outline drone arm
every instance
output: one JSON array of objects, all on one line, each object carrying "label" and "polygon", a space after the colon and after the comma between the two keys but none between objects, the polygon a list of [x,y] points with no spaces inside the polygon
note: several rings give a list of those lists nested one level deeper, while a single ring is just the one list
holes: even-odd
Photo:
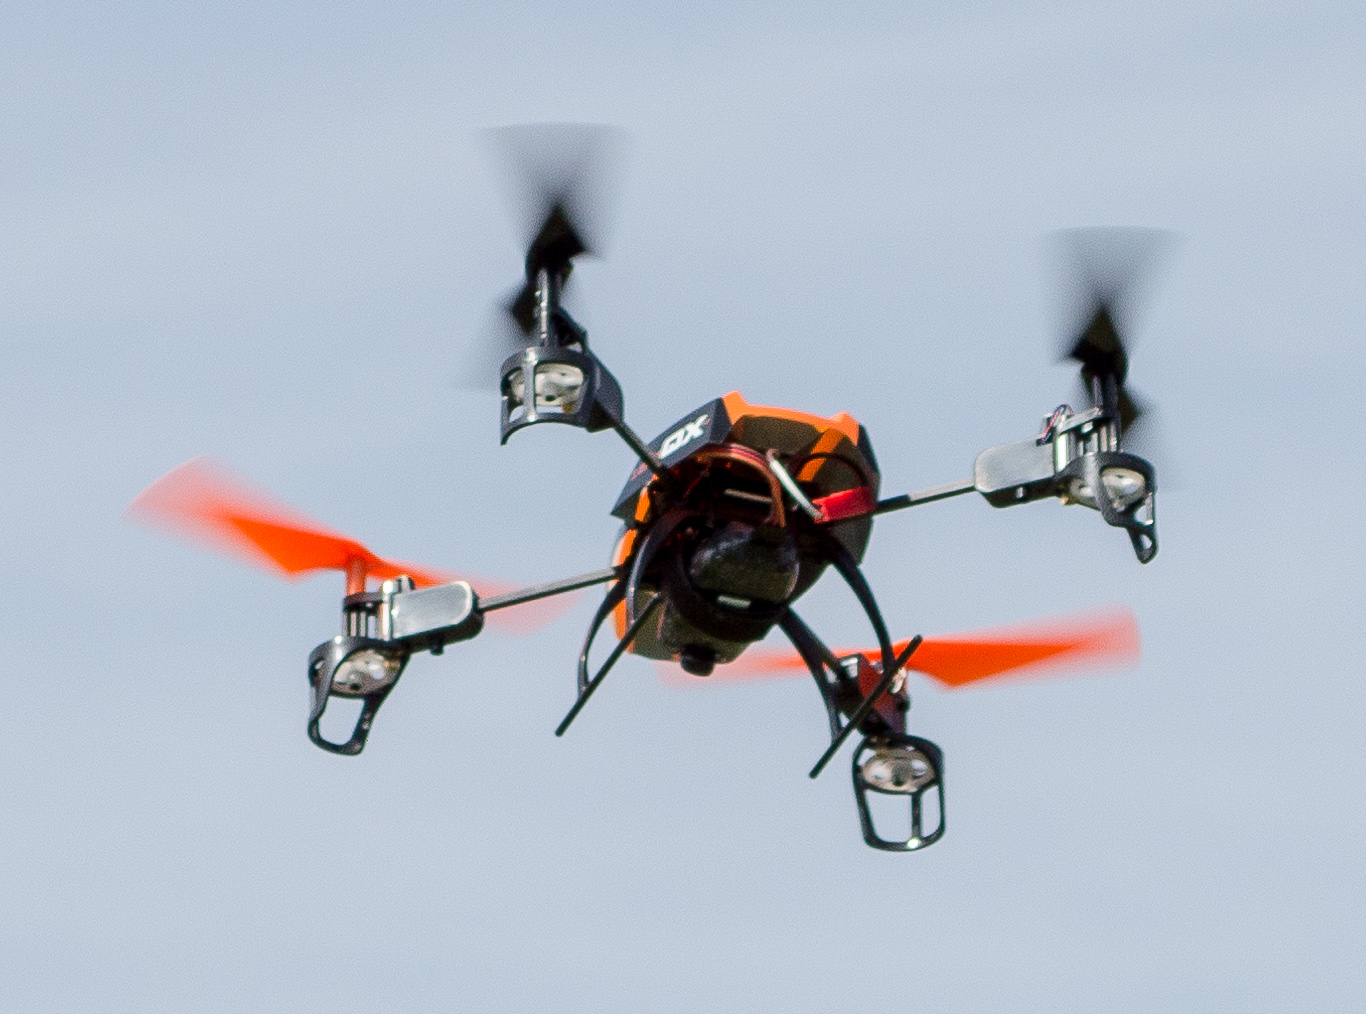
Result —
[{"label": "drone arm", "polygon": [[1059,479],[1063,471],[1077,455],[1066,455],[1063,443],[1042,443],[1033,438],[988,448],[976,457],[973,479],[951,482],[878,501],[873,514],[888,513],[973,492],[980,492],[993,506],[1006,507],[1060,494]]},{"label": "drone arm", "polygon": [[1148,563],[1157,553],[1155,514],[1156,473],[1148,461],[1121,450],[1113,378],[1102,390],[1104,405],[1073,414],[1067,406],[1061,406],[1046,419],[1040,436],[990,448],[978,455],[974,467],[974,486],[993,507],[1006,507],[1054,496],[1066,503],[1079,503],[1098,511],[1109,525],[1126,529],[1139,562]]},{"label": "drone arm", "polygon": [[484,613],[533,601],[611,581],[621,576],[621,568],[609,568],[494,596],[479,599],[478,606],[479,610]]},{"label": "drone arm", "polygon": [[[348,595],[343,604],[343,634],[318,646],[310,656],[308,672],[312,698],[307,734],[316,745],[335,753],[354,755],[362,751],[375,715],[403,671],[412,654],[423,651],[439,654],[449,644],[471,639],[482,630],[484,613],[587,587],[620,577],[618,568],[610,568],[481,600],[467,582],[457,581],[416,590],[406,577],[385,581],[378,593],[362,592]],[[363,707],[350,738],[344,742],[328,741],[321,732],[321,720],[332,697],[360,698]]]},{"label": "drone arm", "polygon": [[1126,529],[1139,562],[1148,563],[1157,553],[1155,514],[1156,475],[1151,463],[1120,449],[1116,387],[1112,377],[1096,384],[1102,405],[1076,413],[1062,405],[1047,418],[1040,436],[987,448],[975,460],[973,478],[881,500],[870,513],[881,514],[977,491],[994,507],[1008,507],[1054,496],[1066,503],[1079,503],[1097,510],[1109,525]]},{"label": "drone arm", "polygon": [[662,484],[669,485],[673,481],[666,467],[657,453],[650,448],[618,414],[611,417],[610,425]]},{"label": "drone arm", "polygon": [[1090,410],[1059,419],[1057,412],[1046,424],[1043,436],[991,447],[979,454],[975,462],[973,478],[947,483],[879,501],[873,513],[882,514],[978,491],[994,506],[1005,507],[1060,494],[1060,477],[1069,464],[1078,457],[1075,433],[1098,421],[1103,414],[1098,408]]},{"label": "drone arm", "polygon": [[938,485],[910,493],[884,499],[878,502],[872,513],[876,515],[899,510],[976,491],[976,480],[965,480]]}]

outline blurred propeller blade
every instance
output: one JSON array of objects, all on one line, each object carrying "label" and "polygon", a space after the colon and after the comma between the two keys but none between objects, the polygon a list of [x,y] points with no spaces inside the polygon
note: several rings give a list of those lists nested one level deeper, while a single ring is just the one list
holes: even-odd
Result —
[{"label": "blurred propeller blade", "polygon": [[1094,665],[1134,665],[1140,658],[1140,636],[1135,618],[1126,608],[1107,612],[951,637],[937,637],[924,643],[912,658],[912,668],[951,687],[1026,672],[1037,673]]},{"label": "blurred propeller blade", "polygon": [[[906,667],[952,687],[1004,677],[1039,674],[1094,665],[1130,665],[1139,661],[1140,639],[1136,621],[1126,608],[1045,620],[1017,626],[926,638]],[[716,667],[710,681],[807,674],[807,667],[799,655],[791,651],[751,649],[733,663]],[[834,649],[834,655],[841,657],[861,653],[876,661],[880,654],[877,649]],[[910,642],[904,641],[892,646],[898,654]]]},{"label": "blurred propeller blade", "polygon": [[[1146,420],[1152,412],[1147,400],[1126,384],[1119,388],[1118,396],[1121,430],[1125,438],[1126,450],[1132,436],[1131,429],[1142,420]],[[1076,404],[1082,406],[1089,404],[1092,396],[1085,383],[1079,379],[1076,386],[1077,398]],[[1147,429],[1146,421],[1139,429]]]},{"label": "blurred propeller blade", "polygon": [[530,124],[485,131],[484,138],[496,162],[509,202],[523,232],[526,250],[524,282],[503,307],[524,337],[532,335],[535,329],[536,277],[541,268],[547,269],[561,286],[568,278],[576,255],[600,252],[610,205],[618,186],[625,136],[623,131],[597,124]]},{"label": "blurred propeller blade", "polygon": [[553,260],[566,260],[583,252],[600,252],[619,182],[625,149],[626,132],[606,125],[582,123],[543,123],[508,126],[484,131],[482,136],[495,163],[509,205],[523,234],[523,246]]},{"label": "blurred propeller blade", "polygon": [[1139,420],[1145,413],[1145,408],[1141,400],[1134,396],[1133,392],[1127,388],[1121,390],[1119,396],[1119,405],[1121,432],[1127,433],[1131,426]]},{"label": "blurred propeller blade", "polygon": [[1113,374],[1122,382],[1127,373],[1128,364],[1126,350],[1115,323],[1112,308],[1105,296],[1094,294],[1095,304],[1091,315],[1080,332],[1073,340],[1066,357],[1078,361],[1082,366],[1084,375],[1097,376]]},{"label": "blurred propeller blade", "polygon": [[463,351],[453,376],[454,385],[459,388],[472,391],[499,393],[500,367],[510,356],[521,353],[529,342],[512,310],[521,289],[511,293],[499,304],[491,305],[482,325]]},{"label": "blurred propeller blade", "polygon": [[[535,291],[529,281],[519,289],[514,291],[504,303],[504,311],[507,317],[523,337],[531,336],[535,327]],[[524,343],[518,342],[519,347]]]},{"label": "blurred propeller blade", "polygon": [[[207,458],[197,458],[171,471],[143,491],[127,509],[130,516],[210,544],[251,563],[293,578],[320,569],[346,572],[353,561],[361,561],[367,574],[381,580],[405,574],[420,588],[465,578],[484,597],[515,591],[515,585],[453,575],[407,563],[380,558],[362,544],[337,533],[237,479]],[[508,633],[528,632],[555,620],[571,607],[579,594],[571,593],[494,611],[487,618],[488,625]]]},{"label": "blurred propeller blade", "polygon": [[130,516],[203,540],[258,565],[263,564],[291,577],[319,570],[346,570],[353,560],[362,562],[368,575],[381,579],[407,574],[419,585],[434,585],[457,579],[451,575],[381,558],[360,543],[337,533],[238,480],[206,458],[196,458],[164,475],[140,494],[127,509]]},{"label": "blurred propeller blade", "polygon": [[1160,230],[1129,228],[1096,228],[1064,231],[1058,235],[1061,290],[1064,294],[1061,358],[1080,363],[1082,380],[1090,402],[1089,379],[1111,375],[1117,379],[1122,433],[1145,412],[1143,404],[1123,387],[1128,374],[1130,342],[1126,338],[1139,289],[1160,253],[1171,246],[1173,234]]}]

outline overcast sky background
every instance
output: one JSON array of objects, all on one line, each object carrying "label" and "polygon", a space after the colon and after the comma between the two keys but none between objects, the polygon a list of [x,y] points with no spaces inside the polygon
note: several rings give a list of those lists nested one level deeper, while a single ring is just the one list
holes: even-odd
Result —
[{"label": "overcast sky background", "polygon": [[[1366,232],[1366,12],[1359,3],[692,4],[670,8],[536,4],[470,14],[450,3],[247,3],[221,7],[160,3],[6,5],[0,16],[0,446],[8,675],[0,740],[0,1008],[32,1011],[713,1010],[1343,1010],[1366,996],[1362,479]],[[1159,557],[1145,568],[1095,513],[1048,502],[1002,512],[969,497],[878,520],[866,568],[898,636],[959,630],[1125,602],[1144,630],[1139,668],[949,693],[916,682],[911,726],[947,752],[948,835],[918,855],[880,855],[861,843],[845,757],[810,783],[826,722],[810,680],[675,690],[639,659],[624,662],[562,741],[550,733],[573,699],[572,665],[592,599],[547,630],[519,640],[492,634],[410,666],[359,759],[325,755],[305,738],[307,652],[335,631],[341,580],[330,574],[293,585],[124,521],[123,508],[150,480],[202,452],[387,556],[529,582],[603,566],[616,528],[607,512],[632,458],[613,437],[542,426],[498,448],[495,399],[452,382],[494,299],[519,279],[518,234],[475,137],[487,126],[548,119],[617,123],[634,138],[607,256],[575,277],[595,347],[624,385],[629,420],[649,435],[724,390],[824,414],[846,409],[869,426],[888,494],[964,477],[982,447],[1028,436],[1074,381],[1054,360],[1056,289],[1045,238],[1059,227],[1139,224],[1181,234],[1134,322],[1133,385],[1161,407],[1165,433]],[[803,601],[803,613],[834,641],[865,640],[851,597],[828,578]]]}]

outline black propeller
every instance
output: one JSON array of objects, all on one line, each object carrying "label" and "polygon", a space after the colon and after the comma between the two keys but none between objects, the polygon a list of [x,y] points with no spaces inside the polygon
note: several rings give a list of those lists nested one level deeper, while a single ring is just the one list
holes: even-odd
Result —
[{"label": "black propeller", "polygon": [[[1102,386],[1107,376],[1114,376],[1121,432],[1125,431],[1144,414],[1145,408],[1125,387],[1128,365],[1127,350],[1115,324],[1112,309],[1106,302],[1099,302],[1085,327],[1076,338],[1066,357],[1081,363],[1081,379],[1088,395],[1094,398],[1098,381]],[[1097,402],[1103,401],[1103,393]]]},{"label": "black propeller", "polygon": [[619,174],[624,134],[615,128],[593,124],[530,124],[490,130],[484,135],[497,162],[509,203],[523,230],[526,249],[524,282],[504,304],[504,308],[525,337],[535,332],[538,277],[543,270],[550,276],[555,302],[569,277],[575,257],[598,252]]},{"label": "black propeller", "polygon": [[1129,364],[1128,349],[1124,334],[1138,287],[1158,254],[1170,244],[1171,234],[1159,230],[1099,228],[1072,230],[1059,235],[1070,263],[1068,288],[1072,305],[1061,357],[1079,362],[1082,383],[1091,402],[1117,411],[1122,435],[1148,411],[1142,400],[1126,387]]},{"label": "black propeller", "polygon": [[537,327],[535,314],[537,281],[540,271],[544,269],[555,279],[556,289],[561,291],[572,270],[573,257],[590,251],[577,231],[566,207],[557,200],[551,207],[541,227],[529,245],[525,264],[526,280],[507,304],[506,310],[524,335],[531,336]]},{"label": "black propeller", "polygon": [[[465,358],[457,378],[458,385],[481,390],[497,386],[497,369],[507,358],[526,347],[530,338],[539,341],[537,315],[537,278],[543,268],[550,276],[554,305],[558,309],[577,256],[597,254],[601,250],[606,223],[617,193],[625,146],[625,131],[597,124],[550,124],[515,125],[484,131],[481,136],[508,205],[521,231],[526,251],[523,282],[502,299]],[[583,341],[569,317],[560,310],[561,330],[569,330],[569,339]]]}]

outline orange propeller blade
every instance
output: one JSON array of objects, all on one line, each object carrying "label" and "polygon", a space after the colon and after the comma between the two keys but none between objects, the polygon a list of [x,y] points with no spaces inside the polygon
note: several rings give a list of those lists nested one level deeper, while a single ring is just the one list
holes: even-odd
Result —
[{"label": "orange propeller blade", "polygon": [[[1120,607],[1108,611],[1057,618],[1023,625],[925,639],[906,666],[953,688],[994,678],[1041,673],[1098,664],[1134,665],[1140,656],[1140,637],[1135,619],[1127,609]],[[743,679],[773,675],[806,674],[807,668],[801,657],[792,651],[751,650],[732,664],[717,667],[712,679]],[[837,657],[862,653],[877,661],[878,649],[836,649]],[[910,642],[902,641],[892,646],[898,654]]]},{"label": "orange propeller blade", "polygon": [[339,534],[234,478],[204,458],[195,459],[173,470],[143,491],[128,508],[129,515],[209,542],[252,563],[265,564],[290,577],[324,569],[351,571],[359,565],[363,573],[382,579],[407,574],[419,585],[439,584],[455,579],[443,573],[381,558],[360,543]]},{"label": "orange propeller blade", "polygon": [[[133,501],[128,510],[130,515],[210,543],[227,552],[291,577],[327,568],[348,573],[348,585],[363,573],[381,580],[407,574],[419,586],[435,585],[458,579],[456,575],[379,557],[363,545],[333,531],[235,478],[208,459],[198,457],[157,480]],[[554,621],[570,608],[578,595],[569,594],[550,599],[538,600],[490,613],[486,624],[505,633],[524,633]],[[515,586],[479,578],[468,579],[480,594],[491,596],[513,591]]]}]

